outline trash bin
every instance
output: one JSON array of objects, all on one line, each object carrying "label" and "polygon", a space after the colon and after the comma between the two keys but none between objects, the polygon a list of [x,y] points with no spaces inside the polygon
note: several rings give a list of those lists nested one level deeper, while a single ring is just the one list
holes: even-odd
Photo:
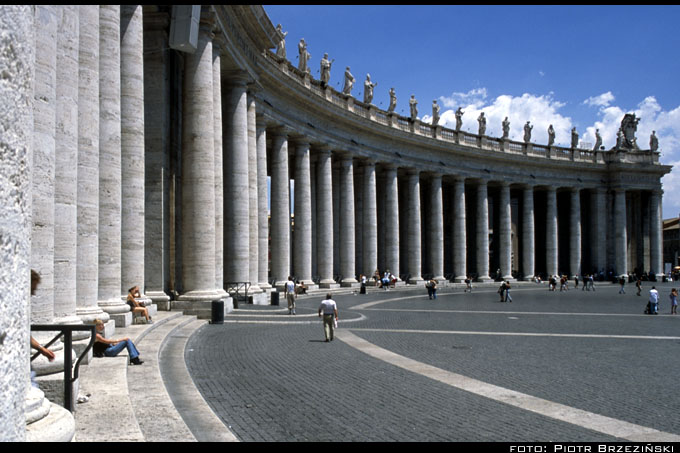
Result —
[{"label": "trash bin", "polygon": [[223,324],[224,320],[224,300],[214,300],[211,304],[211,324]]},{"label": "trash bin", "polygon": [[279,306],[279,293],[276,291],[272,291],[271,294],[271,305]]}]

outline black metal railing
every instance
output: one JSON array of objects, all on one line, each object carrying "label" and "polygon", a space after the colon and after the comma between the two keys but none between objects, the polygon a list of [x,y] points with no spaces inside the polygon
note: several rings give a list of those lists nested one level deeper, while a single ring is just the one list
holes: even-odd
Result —
[{"label": "black metal railing", "polygon": [[224,288],[227,293],[231,296],[233,300],[234,308],[238,308],[239,301],[243,299],[245,304],[249,304],[248,293],[252,282],[224,282]]},{"label": "black metal railing", "polygon": [[[56,325],[38,324],[36,325],[31,325],[31,331],[59,331],[59,333],[49,342],[42,346],[48,348],[63,336],[64,352],[64,408],[73,413],[73,383],[78,379],[80,363],[92,347],[96,338],[95,325]],[[90,339],[86,348],[77,359],[74,368],[72,355],[73,335],[74,331],[90,331]],[[31,356],[31,362],[40,355],[40,351]]]}]

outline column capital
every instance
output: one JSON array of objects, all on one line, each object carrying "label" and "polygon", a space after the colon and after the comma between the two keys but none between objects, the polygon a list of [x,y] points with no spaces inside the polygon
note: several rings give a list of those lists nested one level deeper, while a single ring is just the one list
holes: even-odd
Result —
[{"label": "column capital", "polygon": [[247,71],[241,70],[229,70],[221,72],[223,84],[227,87],[242,87],[247,88],[247,85],[253,82],[251,77]]}]

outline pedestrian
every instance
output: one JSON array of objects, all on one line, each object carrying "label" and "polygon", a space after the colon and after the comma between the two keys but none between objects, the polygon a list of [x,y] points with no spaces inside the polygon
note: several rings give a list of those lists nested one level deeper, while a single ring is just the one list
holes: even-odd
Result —
[{"label": "pedestrian", "polygon": [[500,302],[505,302],[505,297],[506,285],[505,281],[503,281],[500,286],[498,290],[498,292],[500,296]]},{"label": "pedestrian", "polygon": [[510,293],[511,285],[509,280],[505,282],[505,302],[512,302],[512,296],[511,298]]},{"label": "pedestrian", "polygon": [[641,278],[638,278],[636,282],[637,296],[641,296],[642,284]]},{"label": "pedestrian", "polygon": [[625,283],[625,279],[623,275],[622,274],[619,278],[619,282],[620,286],[619,294],[625,294],[625,288],[624,290]]},{"label": "pedestrian", "polygon": [[325,300],[321,302],[318,312],[319,317],[323,317],[323,321],[325,337],[326,342],[332,341],[334,337],[334,330],[337,325],[338,315],[337,306],[336,302],[332,298],[332,293],[327,293]]},{"label": "pedestrian", "polygon": [[295,308],[295,300],[297,296],[295,289],[295,284],[291,276],[289,275],[288,280],[285,284],[284,289],[284,294],[287,300],[288,306],[289,314],[296,315]]},{"label": "pedestrian", "polygon": [[466,286],[464,292],[472,292],[471,280],[469,276],[466,276],[465,282]]},{"label": "pedestrian", "polygon": [[650,314],[658,314],[658,292],[654,286],[653,286],[649,293]]},{"label": "pedestrian", "polygon": [[435,279],[431,279],[426,283],[426,287],[428,292],[428,296],[430,300],[432,299],[436,299],[437,283]]},{"label": "pedestrian", "polygon": [[676,289],[677,288],[672,288],[670,293],[671,309],[671,314],[677,314],[678,297],[678,293]]}]

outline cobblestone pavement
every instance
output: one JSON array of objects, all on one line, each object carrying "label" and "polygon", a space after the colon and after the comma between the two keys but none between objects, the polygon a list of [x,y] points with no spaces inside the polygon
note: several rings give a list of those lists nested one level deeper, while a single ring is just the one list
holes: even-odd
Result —
[{"label": "cobblestone pavement", "polygon": [[[391,291],[374,290],[365,295],[340,295],[333,298],[338,302],[340,321],[335,342],[323,343],[323,327],[315,312],[323,296],[300,296],[296,316],[290,316],[283,306],[247,306],[227,316],[223,325],[205,325],[188,342],[185,357],[194,382],[212,409],[241,441],[569,441],[680,440],[677,410],[680,405],[676,379],[680,374],[680,317],[669,315],[668,294],[672,284],[657,284],[661,298],[661,316],[643,315],[650,283],[645,282],[642,296],[636,296],[633,285],[627,285],[627,295],[618,295],[618,285],[599,283],[596,292],[577,290],[549,292],[546,285],[524,285],[512,290],[513,303],[500,303],[495,288],[477,288],[471,293],[443,288],[436,300],[428,300],[425,290]],[[405,361],[404,367],[358,349],[357,343],[367,343],[379,354],[389,354]],[[525,397],[553,409],[536,413],[523,403]],[[427,369],[459,380],[452,383],[432,378]],[[614,422],[614,428],[602,429],[598,416]],[[481,394],[455,383],[466,378]],[[649,428],[654,430],[632,438],[627,433]],[[494,395],[497,390],[512,393],[505,400]],[[566,409],[578,411],[575,417],[562,416]]]}]

